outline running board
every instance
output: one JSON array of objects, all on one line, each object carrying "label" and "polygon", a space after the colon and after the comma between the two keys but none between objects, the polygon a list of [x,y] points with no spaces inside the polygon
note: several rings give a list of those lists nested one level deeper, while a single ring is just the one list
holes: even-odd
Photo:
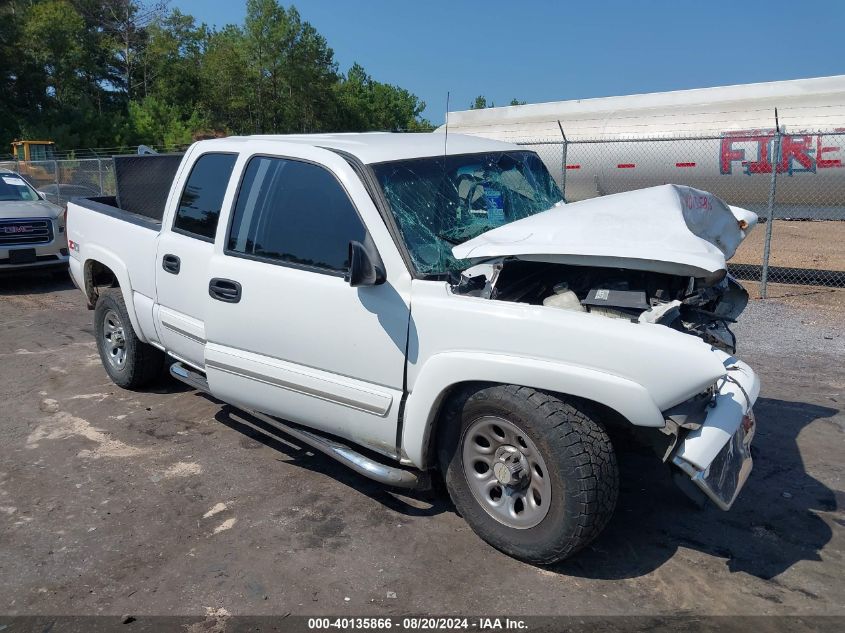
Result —
[{"label": "running board", "polygon": [[197,390],[210,393],[209,386],[206,378],[200,373],[187,367],[182,362],[174,362],[170,367],[170,372],[171,376]]},{"label": "running board", "polygon": [[[334,459],[362,475],[385,485],[408,489],[428,489],[432,486],[427,472],[410,470],[396,466],[388,465],[375,460],[338,441],[299,427],[290,426],[276,418],[254,410],[242,409],[247,413]],[[209,386],[206,377],[194,370],[187,367],[179,361],[170,365],[170,374],[176,379],[200,391],[210,393]]]}]

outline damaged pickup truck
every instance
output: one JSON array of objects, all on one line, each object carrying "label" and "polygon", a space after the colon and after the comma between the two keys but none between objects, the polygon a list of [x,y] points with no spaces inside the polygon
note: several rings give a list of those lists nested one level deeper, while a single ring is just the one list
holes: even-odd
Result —
[{"label": "damaged pickup truck", "polygon": [[[139,215],[112,198],[73,201],[67,210],[71,274],[93,308],[98,348],[107,373],[119,386],[138,389],[156,378],[168,357],[172,376],[232,404],[384,485],[411,488],[427,487],[431,470],[439,471],[459,512],[481,537],[504,552],[527,562],[547,564],[572,555],[600,534],[615,509],[619,478],[612,427],[636,429],[685,483],[727,511],[749,475],[758,379],[735,355],[737,343],[730,328],[748,302],[747,293],[727,274],[726,262],[756,222],[756,216],[700,191],[671,184],[567,205],[537,154],[512,145],[478,138],[435,134],[343,134],[215,139],[193,144],[160,197],[162,208]],[[133,189],[151,192],[162,184],[134,182]]]}]

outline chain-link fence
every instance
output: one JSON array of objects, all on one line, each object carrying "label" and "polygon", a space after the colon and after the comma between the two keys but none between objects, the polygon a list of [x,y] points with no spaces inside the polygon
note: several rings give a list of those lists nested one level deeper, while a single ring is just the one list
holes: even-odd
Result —
[{"label": "chain-link fence", "polygon": [[[830,131],[783,133],[773,129],[679,138],[595,139],[523,139],[518,142],[536,151],[557,180],[568,202],[668,183],[687,185],[713,193],[728,203],[755,211],[762,221],[741,246],[730,265],[731,273],[742,279],[760,281],[761,296],[766,296],[768,283],[845,287],[845,127]],[[21,173],[52,202],[63,206],[72,198],[115,194],[114,163],[108,158],[21,162],[13,161],[0,162],[0,167]]]},{"label": "chain-link fence", "polygon": [[523,139],[520,143],[536,151],[556,178],[568,202],[669,183],[685,185],[713,193],[728,203],[754,211],[760,216],[761,223],[743,243],[729,266],[732,273],[741,279],[761,281],[761,296],[766,296],[767,283],[775,283],[845,287],[845,128],[826,131],[791,133],[779,132],[773,128],[695,137],[616,139],[566,139],[564,135],[555,139]]},{"label": "chain-link fence", "polygon": [[110,195],[115,195],[115,180],[113,162],[111,158],[97,159],[51,160],[43,161],[0,161],[0,170],[10,170],[22,175],[52,203],[64,206],[71,198]]}]

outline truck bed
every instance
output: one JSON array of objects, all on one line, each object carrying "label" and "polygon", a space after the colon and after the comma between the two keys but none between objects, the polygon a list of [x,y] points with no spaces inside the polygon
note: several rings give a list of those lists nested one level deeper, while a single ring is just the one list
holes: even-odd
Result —
[{"label": "truck bed", "polygon": [[137,225],[158,232],[161,228],[161,218],[157,219],[118,207],[117,196],[98,196],[100,197],[82,198],[73,199],[73,204],[85,209],[106,215],[110,217]]},{"label": "truck bed", "polygon": [[[79,252],[77,258],[72,255],[71,262],[72,273],[76,262],[94,259],[112,268],[117,275],[122,268],[127,278],[120,283],[127,282],[133,293],[140,293],[151,301],[155,296],[155,268],[157,241],[162,221],[119,208],[116,199],[112,197],[80,198],[71,201],[68,205],[68,238],[78,245]],[[83,271],[79,271],[78,281],[84,279]],[[135,305],[142,305],[136,298]]]}]

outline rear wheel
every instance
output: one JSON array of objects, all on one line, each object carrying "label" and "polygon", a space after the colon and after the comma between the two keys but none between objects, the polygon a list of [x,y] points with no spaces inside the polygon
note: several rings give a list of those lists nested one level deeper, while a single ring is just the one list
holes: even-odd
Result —
[{"label": "rear wheel", "polygon": [[160,375],[164,361],[164,353],[152,346],[141,341],[137,336],[131,324],[122,294],[119,289],[108,289],[100,295],[96,305],[94,318],[97,344],[102,363],[111,380],[119,386],[129,389],[137,389],[147,386]]},{"label": "rear wheel", "polygon": [[535,564],[550,564],[568,557],[588,544],[601,532],[613,513],[618,493],[618,474],[614,451],[607,434],[584,405],[568,402],[554,395],[515,385],[498,385],[478,389],[454,400],[446,412],[447,418],[441,421],[438,439],[438,459],[449,493],[458,510],[476,533],[493,546],[518,559]]}]

